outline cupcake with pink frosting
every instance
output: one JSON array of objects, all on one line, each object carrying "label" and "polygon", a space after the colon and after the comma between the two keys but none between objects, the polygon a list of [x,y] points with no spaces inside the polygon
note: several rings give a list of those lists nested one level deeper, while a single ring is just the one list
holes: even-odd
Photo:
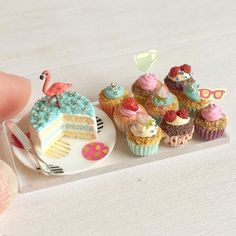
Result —
[{"label": "cupcake with pink frosting", "polygon": [[215,104],[210,104],[197,113],[194,121],[195,127],[195,129],[198,134],[202,139],[207,141],[219,138],[219,137],[223,136],[227,123],[227,119],[225,114],[223,113],[221,108]]},{"label": "cupcake with pink frosting", "polygon": [[144,105],[148,97],[153,94],[153,93],[161,84],[161,82],[157,79],[155,75],[150,73],[148,73],[141,76],[136,80],[132,86],[132,91],[136,100],[141,104]]},{"label": "cupcake with pink frosting", "polygon": [[137,117],[138,113],[143,113],[147,114],[146,110],[145,109],[142,105],[138,104],[136,100],[132,97],[126,97],[128,98],[124,98],[121,104],[117,107],[115,109],[113,116],[115,122],[120,131],[124,133],[128,130],[130,124],[137,120]]}]

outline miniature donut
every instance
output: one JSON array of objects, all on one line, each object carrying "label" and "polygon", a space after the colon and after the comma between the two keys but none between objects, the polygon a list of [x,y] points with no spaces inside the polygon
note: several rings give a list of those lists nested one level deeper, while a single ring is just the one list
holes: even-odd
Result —
[{"label": "miniature donut", "polygon": [[82,153],[83,157],[87,159],[88,160],[98,160],[104,158],[109,152],[109,148],[104,143],[98,142],[93,142],[85,145],[82,149]]}]

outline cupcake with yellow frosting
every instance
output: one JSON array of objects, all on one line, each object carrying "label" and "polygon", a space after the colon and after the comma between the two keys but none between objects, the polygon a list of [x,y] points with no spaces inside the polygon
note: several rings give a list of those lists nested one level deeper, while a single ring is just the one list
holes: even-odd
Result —
[{"label": "cupcake with yellow frosting", "polygon": [[219,138],[224,135],[226,124],[227,126],[227,120],[226,116],[222,111],[222,109],[215,104],[211,104],[197,113],[194,121],[195,127],[196,132],[202,139],[207,141]]},{"label": "cupcake with yellow frosting", "polygon": [[145,104],[145,107],[149,115],[151,115],[157,122],[157,124],[159,124],[167,111],[170,110],[177,110],[179,107],[177,98],[174,94],[170,93],[170,92],[166,86],[167,85],[162,84],[155,92],[153,95],[149,96]]},{"label": "cupcake with yellow frosting", "polygon": [[177,96],[179,102],[179,106],[182,107],[187,108],[189,112],[191,117],[195,117],[195,112],[205,107],[209,104],[209,101],[201,99],[198,93],[198,88],[199,86],[193,78],[192,75],[191,66],[187,64],[184,64],[180,66],[175,66],[171,68],[168,74],[164,80],[169,90]]},{"label": "cupcake with yellow frosting", "polygon": [[101,108],[105,113],[111,117],[113,117],[113,113],[116,107],[120,105],[123,99],[124,98],[128,96],[128,90],[121,86],[111,83],[111,85],[107,87],[100,92],[98,100]]},{"label": "cupcake with yellow frosting", "polygon": [[188,143],[192,138],[194,130],[194,124],[192,120],[190,119],[188,111],[186,109],[182,108],[177,111],[171,110],[167,111],[160,125],[161,128],[164,133],[164,143],[174,147]]},{"label": "cupcake with yellow frosting", "polygon": [[127,134],[127,139],[128,145],[131,151],[134,155],[141,156],[146,156],[153,155],[157,153],[160,141],[162,138],[162,131],[157,125],[154,119],[150,116],[146,114],[142,113],[138,113],[137,119],[136,122],[132,123],[129,128],[126,134]]}]

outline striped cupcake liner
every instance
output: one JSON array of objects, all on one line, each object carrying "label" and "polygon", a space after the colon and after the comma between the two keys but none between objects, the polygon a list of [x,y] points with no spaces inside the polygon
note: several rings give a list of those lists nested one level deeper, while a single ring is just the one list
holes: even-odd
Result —
[{"label": "striped cupcake liner", "polygon": [[173,147],[177,147],[181,145],[183,145],[189,142],[192,138],[194,131],[194,127],[191,132],[191,133],[185,135],[175,136],[170,136],[166,134],[165,135],[164,140],[163,140],[165,144],[167,144]]},{"label": "striped cupcake liner", "polygon": [[155,143],[157,144],[147,145],[138,145],[134,143],[127,138],[128,145],[130,149],[130,150],[134,155],[141,156],[148,156],[156,154],[158,150],[159,146],[159,142]]},{"label": "striped cupcake liner", "polygon": [[195,126],[195,129],[199,136],[204,140],[208,141],[216,139],[222,136],[223,136],[225,129],[226,128],[215,130],[210,130],[206,128],[204,128],[200,126]]}]

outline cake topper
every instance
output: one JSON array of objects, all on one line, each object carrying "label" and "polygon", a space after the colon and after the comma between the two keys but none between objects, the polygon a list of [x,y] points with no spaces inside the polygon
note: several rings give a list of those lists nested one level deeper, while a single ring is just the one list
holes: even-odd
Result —
[{"label": "cake topper", "polygon": [[225,95],[227,91],[227,89],[223,88],[214,89],[206,88],[199,88],[198,91],[200,98],[204,100],[221,100]]},{"label": "cake topper", "polygon": [[146,72],[148,75],[148,72],[155,62],[156,62],[157,58],[157,51],[155,50],[150,50],[146,52],[137,53],[139,54],[134,55],[134,61],[137,67],[142,71]]},{"label": "cake topper", "polygon": [[113,90],[113,94],[116,95],[118,95],[118,90],[117,92],[118,88],[117,84],[113,83],[112,82],[110,86],[111,90]]},{"label": "cake topper", "polygon": [[156,95],[161,98],[164,99],[168,97],[169,93],[170,93],[168,88],[165,84],[161,84],[156,90]]},{"label": "cake topper", "polygon": [[58,97],[58,95],[62,94],[70,88],[73,85],[60,82],[52,84],[48,89],[48,85],[51,78],[51,75],[49,71],[48,70],[44,70],[41,74],[39,78],[42,80],[45,80],[44,83],[42,90],[45,95],[49,97],[48,101],[49,105],[55,97],[56,99],[56,103],[59,108],[61,107],[61,105],[60,101]]}]

